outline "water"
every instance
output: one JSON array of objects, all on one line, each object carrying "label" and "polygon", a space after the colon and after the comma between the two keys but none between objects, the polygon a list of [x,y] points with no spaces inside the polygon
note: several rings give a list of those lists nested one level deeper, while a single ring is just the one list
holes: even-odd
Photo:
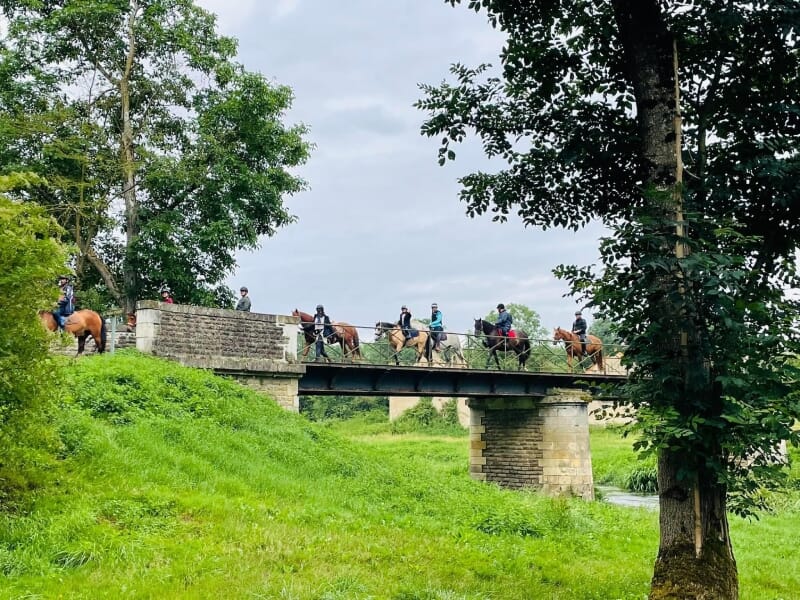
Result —
[{"label": "water", "polygon": [[648,508],[653,510],[657,510],[659,505],[658,496],[654,494],[639,494],[630,492],[613,486],[598,485],[594,487],[602,496],[602,501],[623,506]]}]

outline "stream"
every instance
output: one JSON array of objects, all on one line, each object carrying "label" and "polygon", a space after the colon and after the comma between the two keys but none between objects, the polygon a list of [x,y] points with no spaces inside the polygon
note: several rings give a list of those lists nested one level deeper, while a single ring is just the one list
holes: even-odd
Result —
[{"label": "stream", "polygon": [[623,506],[638,507],[642,507],[657,510],[659,505],[658,496],[654,494],[640,494],[627,491],[613,486],[603,485],[596,485],[595,487],[601,497],[601,501]]}]

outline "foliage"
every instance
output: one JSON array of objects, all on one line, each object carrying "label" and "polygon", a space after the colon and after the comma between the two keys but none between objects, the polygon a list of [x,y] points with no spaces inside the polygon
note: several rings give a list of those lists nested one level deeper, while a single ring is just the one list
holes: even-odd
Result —
[{"label": "foliage", "polygon": [[[0,195],[0,288],[2,307],[0,311],[0,505],[16,489],[29,487],[37,477],[36,465],[41,459],[39,444],[46,449],[49,437],[44,417],[50,397],[55,393],[59,370],[50,358],[47,334],[37,316],[37,309],[52,307],[57,298],[56,278],[63,271],[67,256],[66,249],[58,242],[59,228],[41,207],[29,202],[16,202]],[[0,176],[0,191],[24,184],[31,177],[18,175],[12,177]]]},{"label": "foliage", "polygon": [[[476,173],[461,178],[462,194],[470,217],[490,211],[502,222],[513,209],[529,225],[579,228],[591,218],[603,219],[613,233],[601,244],[602,270],[564,266],[556,270],[600,317],[614,323],[620,338],[627,344],[626,362],[634,370],[625,394],[648,407],[640,412],[644,435],[641,447],[694,457],[721,484],[737,490],[735,508],[746,515],[753,508],[758,488],[780,482],[779,470],[760,462],[757,474],[737,468],[743,457],[757,455],[780,439],[799,440],[791,425],[800,414],[800,405],[787,396],[786,382],[797,378],[783,358],[799,350],[792,322],[800,306],[782,290],[798,286],[794,254],[800,234],[798,135],[800,117],[793,108],[800,100],[800,59],[794,47],[799,15],[778,3],[697,3],[692,10],[681,10],[676,3],[664,3],[653,13],[676,41],[679,60],[686,170],[681,197],[688,236],[677,241],[669,172],[658,170],[654,158],[640,152],[646,131],[633,108],[650,89],[640,82],[616,14],[623,2],[537,5],[518,12],[515,3],[500,0],[469,3],[476,10],[482,7],[507,36],[499,75],[488,66],[452,66],[455,82],[422,87],[426,97],[417,104],[431,115],[422,132],[441,137],[440,162],[456,158],[451,146],[473,131],[481,138],[487,155],[504,159],[508,167],[492,174]],[[675,348],[681,332],[689,332],[685,360]],[[697,468],[687,462],[680,475],[690,480]],[[678,258],[672,252],[678,242],[686,246],[686,256]],[[768,65],[760,63],[769,47]],[[667,87],[665,101],[675,103]]]},{"label": "foliage", "polygon": [[588,333],[596,336],[601,339],[606,346],[615,346],[620,344],[621,340],[618,334],[618,326],[614,323],[608,320],[596,317],[589,328]]},{"label": "foliage", "polygon": [[368,416],[377,420],[387,420],[389,404],[387,397],[360,396],[302,396],[300,400],[300,412],[312,421],[323,421],[333,419],[349,419],[355,416]]},{"label": "foliage", "polygon": [[800,55],[797,51],[800,13],[781,0],[758,3],[702,1],[692,3],[631,0],[520,5],[506,0],[469,0],[469,7],[487,12],[491,24],[507,34],[500,75],[487,65],[451,67],[455,82],[421,86],[426,97],[417,104],[430,114],[422,133],[440,138],[439,164],[456,158],[451,147],[473,131],[481,138],[486,155],[506,162],[496,173],[474,173],[460,179],[469,216],[491,211],[500,222],[514,209],[527,226],[579,228],[594,217],[608,226],[611,234],[600,243],[601,267],[559,266],[554,273],[569,281],[574,295],[600,317],[614,323],[626,347],[623,364],[629,368],[629,380],[618,393],[636,405],[642,438],[637,448],[657,454],[664,515],[650,597],[738,597],[738,580],[724,507],[749,516],[762,505],[762,488],[779,488],[786,473],[770,459],[772,447],[783,439],[800,443],[800,434],[791,428],[800,416],[800,404],[787,395],[799,373],[786,359],[800,351],[795,324],[800,302],[786,291],[800,287],[796,257],[800,239],[800,112]]},{"label": "foliage", "polygon": [[456,399],[450,399],[443,404],[441,411],[434,408],[431,397],[422,397],[418,403],[404,412],[401,416],[392,422],[391,427],[392,434],[419,432],[450,435],[459,433],[463,434],[465,429],[459,424]]},{"label": "foliage", "polygon": [[[469,479],[466,436],[364,435],[358,421],[337,421],[335,431],[286,412],[258,394],[208,374],[128,351],[73,361],[67,367],[67,397],[53,417],[62,446],[51,486],[40,489],[20,511],[0,511],[0,597],[102,597],[135,594],[163,598],[456,598],[509,600],[524,597],[641,599],[646,592],[658,516],[650,511],[508,491]],[[747,522],[732,523],[742,577],[743,598],[790,598],[800,585],[791,544],[798,534],[797,508],[785,507],[756,526]],[[608,463],[637,462],[631,447],[617,436],[599,436],[592,430],[593,455],[605,455]]]},{"label": "foliage", "polygon": [[257,247],[260,238],[293,221],[282,199],[306,187],[304,182],[289,171],[305,161],[310,147],[303,139],[305,126],[286,126],[281,122],[292,101],[292,91],[234,63],[236,40],[217,34],[215,17],[189,0],[139,0],[135,2],[71,1],[43,2],[0,2],[8,27],[0,55],[0,75],[5,93],[0,94],[0,140],[6,170],[21,165],[42,175],[47,181],[29,192],[59,220],[78,249],[78,274],[83,290],[93,288],[106,298],[91,303],[123,305],[130,312],[137,298],[157,298],[158,287],[167,282],[178,302],[228,306],[234,297],[222,282],[235,266],[234,252]]}]

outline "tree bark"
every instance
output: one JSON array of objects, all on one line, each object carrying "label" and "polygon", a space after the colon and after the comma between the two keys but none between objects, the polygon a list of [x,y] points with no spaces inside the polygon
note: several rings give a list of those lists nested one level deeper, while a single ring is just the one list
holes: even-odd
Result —
[{"label": "tree bark", "polygon": [[[725,488],[719,485],[697,457],[661,450],[658,462],[658,478],[660,502],[660,540],[649,599],[737,600],[738,596],[738,576],[728,529]],[[680,122],[676,60],[673,37],[667,28],[657,0],[614,0],[613,5],[622,49],[636,100],[639,121],[644,184],[656,191],[655,197],[667,220],[675,220],[678,236],[683,236],[680,146]],[[661,341],[672,346],[667,354],[678,357],[684,377],[691,371],[703,368],[703,360],[694,349],[696,332],[688,325],[672,339]],[[671,248],[680,261],[683,254],[682,242],[675,245],[666,243],[668,232],[664,231],[665,248]],[[676,315],[680,309],[674,306],[663,306],[664,310]],[[679,473],[688,471],[696,473],[694,478],[679,477]],[[690,398],[683,398],[682,406],[691,406]],[[676,281],[674,287],[682,290],[682,281]]]},{"label": "tree bark", "polygon": [[124,71],[118,83],[121,97],[121,119],[122,123],[121,144],[121,154],[123,173],[123,195],[125,206],[125,220],[126,254],[123,262],[124,312],[128,314],[135,312],[138,283],[133,259],[139,231],[139,207],[137,199],[135,176],[135,158],[133,138],[133,131],[130,112],[130,76],[132,71],[136,49],[135,25],[139,8],[137,0],[130,0],[130,16],[128,22],[128,51]]}]

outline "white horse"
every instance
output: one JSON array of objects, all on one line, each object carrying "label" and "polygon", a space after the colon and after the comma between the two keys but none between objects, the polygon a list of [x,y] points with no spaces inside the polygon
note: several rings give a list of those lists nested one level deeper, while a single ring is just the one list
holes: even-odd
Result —
[{"label": "white horse", "polygon": [[[449,366],[456,364],[465,365],[466,361],[462,351],[462,346],[460,336],[455,333],[446,333],[446,339],[439,341],[439,350],[432,350],[433,354],[437,355]],[[421,331],[425,331],[432,335],[429,326],[424,324],[416,319],[412,319],[411,324],[412,327]],[[438,332],[440,336],[445,332]]]}]

